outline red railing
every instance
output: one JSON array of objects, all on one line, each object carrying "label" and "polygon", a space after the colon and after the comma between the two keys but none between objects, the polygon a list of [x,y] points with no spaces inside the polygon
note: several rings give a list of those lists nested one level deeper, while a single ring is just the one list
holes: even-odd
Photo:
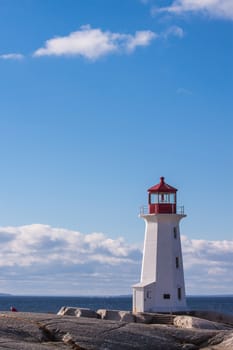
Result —
[{"label": "red railing", "polygon": [[[149,206],[147,205],[145,206],[141,206],[140,209],[140,215],[145,215],[152,214],[154,213],[150,213],[149,210]],[[171,214],[173,213],[177,214],[184,215],[184,206],[176,206],[176,210],[175,212],[171,212]]]}]

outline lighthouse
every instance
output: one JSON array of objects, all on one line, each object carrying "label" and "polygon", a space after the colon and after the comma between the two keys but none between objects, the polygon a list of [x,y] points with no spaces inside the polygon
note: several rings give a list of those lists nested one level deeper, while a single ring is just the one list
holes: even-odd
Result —
[{"label": "lighthouse", "polygon": [[184,208],[177,206],[177,189],[169,185],[165,181],[162,176],[159,183],[148,189],[148,206],[141,209],[140,216],[145,222],[145,234],[143,256],[140,283],[133,286],[133,312],[169,312],[182,311],[186,310],[186,302],[184,277],[179,225],[180,220],[185,217]]}]

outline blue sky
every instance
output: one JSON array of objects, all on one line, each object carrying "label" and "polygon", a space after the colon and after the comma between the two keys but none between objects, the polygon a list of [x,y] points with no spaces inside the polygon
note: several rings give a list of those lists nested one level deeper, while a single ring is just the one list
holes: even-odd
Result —
[{"label": "blue sky", "polygon": [[[186,285],[188,294],[198,294],[197,285],[209,278],[209,284],[201,289],[201,293],[230,293],[233,289],[233,282],[227,277],[232,269],[232,230],[233,188],[232,184],[233,166],[232,122],[233,44],[233,9],[231,1],[197,1],[179,0],[175,1],[105,0],[47,0],[0,0],[0,120],[1,198],[0,202],[2,255],[0,262],[3,275],[0,290],[18,294],[56,294],[58,289],[51,275],[75,284],[71,294],[85,294],[92,287],[93,294],[104,294],[103,278],[108,278],[108,294],[129,293],[131,285],[139,279],[142,241],[144,237],[144,222],[138,218],[139,207],[147,202],[147,189],[159,181],[159,176],[164,176],[167,182],[179,189],[178,196],[179,203],[184,205],[187,216],[181,226],[186,264]],[[76,259],[68,237],[73,237],[80,259]],[[58,264],[58,254],[67,256],[66,264]],[[206,271],[200,273],[199,256],[206,265]],[[60,294],[70,294],[63,284],[59,287]],[[47,288],[39,279],[47,279]],[[29,235],[36,237],[30,244]],[[74,283],[74,277],[83,283]],[[221,279],[221,291],[217,288]],[[78,245],[79,237],[83,243]]]}]

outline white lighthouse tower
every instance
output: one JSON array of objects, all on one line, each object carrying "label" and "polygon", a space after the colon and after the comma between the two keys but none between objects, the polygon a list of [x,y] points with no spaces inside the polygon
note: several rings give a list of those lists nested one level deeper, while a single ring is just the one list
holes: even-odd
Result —
[{"label": "white lighthouse tower", "polygon": [[133,312],[165,312],[184,311],[186,308],[186,303],[184,277],[179,225],[180,220],[185,217],[183,207],[178,209],[176,202],[176,195],[177,189],[165,183],[164,177],[160,177],[160,183],[152,187],[148,191],[148,206],[141,211],[140,216],[144,219],[146,224],[143,257],[140,283],[133,286]]}]

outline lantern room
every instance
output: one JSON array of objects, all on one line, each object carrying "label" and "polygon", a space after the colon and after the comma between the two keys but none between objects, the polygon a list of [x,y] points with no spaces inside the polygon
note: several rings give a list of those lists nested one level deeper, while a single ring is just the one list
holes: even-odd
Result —
[{"label": "lantern room", "polygon": [[152,214],[176,214],[176,195],[177,189],[165,183],[164,178],[165,177],[161,177],[160,179],[160,183],[148,189],[148,201],[149,213]]}]

